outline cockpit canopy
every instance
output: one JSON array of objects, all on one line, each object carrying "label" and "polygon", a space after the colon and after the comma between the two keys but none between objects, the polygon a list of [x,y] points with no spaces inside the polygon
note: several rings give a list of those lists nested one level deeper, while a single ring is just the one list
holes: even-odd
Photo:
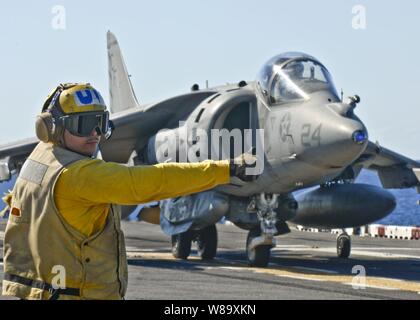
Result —
[{"label": "cockpit canopy", "polygon": [[329,72],[318,60],[311,56],[300,52],[288,52],[276,56],[269,60],[263,67],[259,73],[257,79],[257,85],[260,95],[268,105],[274,105],[309,99],[309,94],[319,91],[328,91],[338,98],[338,95]]}]

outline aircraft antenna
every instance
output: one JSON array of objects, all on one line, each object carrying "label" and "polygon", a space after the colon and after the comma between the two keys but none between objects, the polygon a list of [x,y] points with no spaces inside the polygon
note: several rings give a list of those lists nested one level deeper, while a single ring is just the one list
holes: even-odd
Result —
[{"label": "aircraft antenna", "polygon": [[344,94],[343,89],[341,89],[341,102],[343,102],[343,96]]},{"label": "aircraft antenna", "polygon": [[209,87],[209,83],[207,79],[206,81],[206,89],[210,88]]}]

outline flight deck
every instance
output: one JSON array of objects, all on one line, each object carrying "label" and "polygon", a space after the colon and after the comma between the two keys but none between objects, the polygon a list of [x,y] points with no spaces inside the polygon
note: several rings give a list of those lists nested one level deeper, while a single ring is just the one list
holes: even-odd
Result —
[{"label": "flight deck", "polygon": [[[420,299],[420,242],[416,240],[402,240],[352,236],[352,253],[349,259],[336,258],[336,235],[328,233],[316,233],[294,230],[288,234],[277,238],[277,245],[272,251],[272,257],[267,268],[252,268],[248,266],[243,244],[247,232],[234,226],[217,224],[219,239],[219,248],[216,258],[211,261],[202,261],[195,253],[194,249],[188,260],[180,260],[173,258],[171,251],[170,238],[163,233],[158,226],[142,222],[123,222],[128,253],[129,279],[126,299],[167,299],[171,300],[188,299],[313,299]],[[5,224],[2,222],[0,230],[0,245],[2,249]],[[0,279],[2,279],[2,265],[0,265]]]}]

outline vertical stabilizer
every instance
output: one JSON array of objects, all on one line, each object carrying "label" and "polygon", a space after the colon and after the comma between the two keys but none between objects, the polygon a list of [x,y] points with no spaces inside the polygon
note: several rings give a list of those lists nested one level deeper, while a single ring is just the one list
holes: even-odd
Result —
[{"label": "vertical stabilizer", "polygon": [[114,34],[108,31],[107,36],[108,63],[109,81],[110,105],[110,111],[114,113],[140,106],[139,105],[133,89],[121,52],[118,42]]}]

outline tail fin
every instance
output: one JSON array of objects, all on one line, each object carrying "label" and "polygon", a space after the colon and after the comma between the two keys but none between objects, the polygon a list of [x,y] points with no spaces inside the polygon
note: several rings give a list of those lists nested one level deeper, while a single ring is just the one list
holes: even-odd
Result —
[{"label": "tail fin", "polygon": [[138,102],[133,89],[119,46],[118,42],[114,34],[109,31],[107,33],[108,65],[109,79],[110,107],[111,112],[114,113],[139,106]]}]

